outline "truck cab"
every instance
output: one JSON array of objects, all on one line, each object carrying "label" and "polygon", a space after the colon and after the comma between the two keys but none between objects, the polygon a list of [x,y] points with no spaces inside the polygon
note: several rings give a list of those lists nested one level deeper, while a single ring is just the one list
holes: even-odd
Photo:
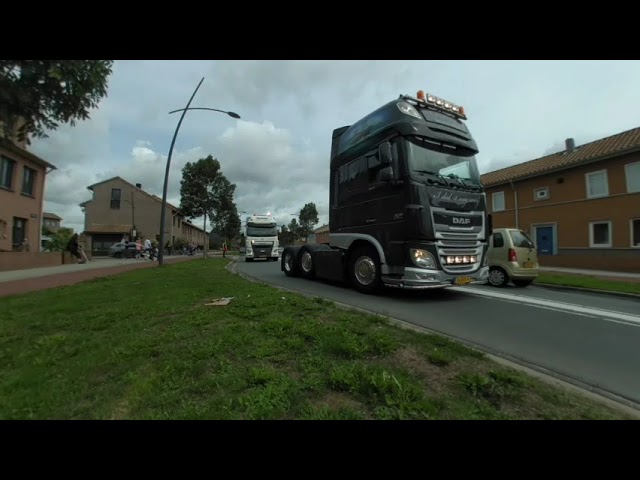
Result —
[{"label": "truck cab", "polygon": [[475,157],[478,152],[476,143],[463,120],[467,119],[464,108],[419,90],[417,97],[404,95],[384,105],[352,125],[334,129],[332,137],[330,168],[329,246],[305,246],[283,251],[282,269],[286,275],[348,281],[362,293],[373,293],[384,287],[411,289],[429,289],[486,282],[488,274],[486,259],[487,241],[490,234],[490,220],[487,214],[486,199]]},{"label": "truck cab", "polygon": [[259,215],[255,214],[247,217],[245,231],[245,262],[251,262],[255,259],[263,258],[267,260],[278,261],[280,257],[277,225],[276,221],[270,213],[263,215]]}]

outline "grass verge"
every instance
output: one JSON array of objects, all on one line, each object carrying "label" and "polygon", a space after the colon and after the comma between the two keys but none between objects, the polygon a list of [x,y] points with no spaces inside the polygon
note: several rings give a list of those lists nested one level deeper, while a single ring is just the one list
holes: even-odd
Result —
[{"label": "grass verge", "polygon": [[[311,299],[245,280],[223,269],[228,259],[210,259],[167,265],[161,269],[137,270],[76,285],[0,299],[0,419],[594,419],[627,419],[623,413],[494,363],[480,353],[437,335],[424,335],[392,325],[383,318],[342,309],[323,299]],[[218,297],[235,297],[228,306],[204,306],[206,302]]]},{"label": "grass verge", "polygon": [[640,295],[640,281],[628,280],[610,280],[592,276],[572,275],[549,273],[540,273],[535,282],[538,284],[543,284],[593,289],[614,292],[618,292],[636,294]]}]

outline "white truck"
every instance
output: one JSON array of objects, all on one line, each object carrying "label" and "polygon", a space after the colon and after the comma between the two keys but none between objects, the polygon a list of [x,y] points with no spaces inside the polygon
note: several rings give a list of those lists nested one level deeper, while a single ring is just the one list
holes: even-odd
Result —
[{"label": "white truck", "polygon": [[279,246],[277,226],[277,222],[269,212],[265,215],[259,215],[255,214],[247,217],[245,231],[246,242],[245,257],[245,262],[252,262],[254,259],[263,258],[267,260],[279,261]]}]

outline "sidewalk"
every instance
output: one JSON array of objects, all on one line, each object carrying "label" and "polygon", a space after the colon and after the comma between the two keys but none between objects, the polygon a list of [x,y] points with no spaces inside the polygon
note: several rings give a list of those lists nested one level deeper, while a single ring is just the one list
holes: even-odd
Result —
[{"label": "sidewalk", "polygon": [[[72,264],[49,267],[0,272],[0,298],[12,295],[17,295],[35,291],[69,285],[97,278],[109,276],[133,270],[145,268],[158,267],[158,262],[141,259],[124,259],[98,258],[86,264]],[[201,259],[201,256],[184,256],[168,256],[164,258],[166,264],[176,263],[190,260]]]}]

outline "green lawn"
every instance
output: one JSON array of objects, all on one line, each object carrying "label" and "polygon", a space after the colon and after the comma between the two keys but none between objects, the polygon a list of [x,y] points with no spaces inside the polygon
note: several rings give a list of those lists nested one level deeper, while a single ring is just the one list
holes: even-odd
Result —
[{"label": "green lawn", "polygon": [[544,284],[576,287],[594,289],[606,291],[629,293],[640,294],[640,281],[630,281],[608,280],[589,276],[548,273],[541,272],[535,282],[539,284]]},{"label": "green lawn", "polygon": [[[0,299],[0,419],[595,419],[625,419],[626,415],[494,363],[481,354],[440,336],[426,335],[395,327],[382,318],[341,309],[324,300],[308,298],[244,280],[224,270],[227,259],[195,260],[159,268],[139,270],[82,284]],[[221,297],[235,297],[228,306],[204,306],[206,302]]]}]

